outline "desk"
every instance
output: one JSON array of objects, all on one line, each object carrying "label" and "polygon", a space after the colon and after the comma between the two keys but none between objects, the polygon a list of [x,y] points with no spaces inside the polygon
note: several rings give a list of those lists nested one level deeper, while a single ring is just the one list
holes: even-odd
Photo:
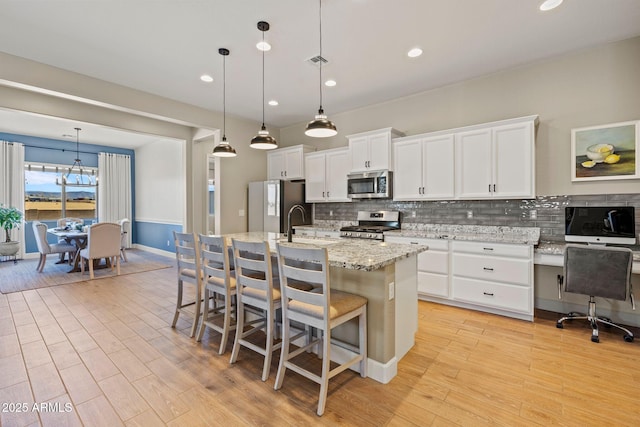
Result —
[{"label": "desk", "polygon": [[[564,248],[566,244],[562,242],[540,242],[534,249],[534,264],[541,265],[563,267],[564,261]],[[633,255],[632,274],[640,274],[640,252],[635,251],[637,247],[633,249]]]},{"label": "desk", "polygon": [[85,232],[74,230],[66,230],[53,228],[47,230],[48,233],[64,239],[69,243],[73,244],[77,247],[73,262],[73,268],[68,272],[76,272],[80,271],[79,262],[80,260],[79,251],[85,247],[87,242],[88,234]]}]

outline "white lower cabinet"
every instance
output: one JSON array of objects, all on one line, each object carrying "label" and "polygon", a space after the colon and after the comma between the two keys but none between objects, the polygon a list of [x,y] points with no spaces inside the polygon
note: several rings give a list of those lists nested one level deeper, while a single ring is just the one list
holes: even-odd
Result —
[{"label": "white lower cabinet", "polygon": [[453,241],[451,251],[451,280],[452,298],[457,301],[471,304],[478,309],[528,320],[533,320],[534,303],[533,298],[533,247],[529,245],[459,241]]},{"label": "white lower cabinet", "polygon": [[417,289],[419,295],[429,295],[446,298],[449,297],[449,241],[441,239],[398,237],[390,236],[392,237],[385,237],[385,241],[391,243],[399,243],[425,245],[429,247],[428,251],[418,254],[418,278]]},{"label": "white lower cabinet", "polygon": [[418,255],[418,293],[420,299],[473,309],[532,321],[534,309],[533,274],[533,246],[521,244],[489,243],[485,242],[401,237],[385,237],[385,242],[428,245],[429,250]]}]

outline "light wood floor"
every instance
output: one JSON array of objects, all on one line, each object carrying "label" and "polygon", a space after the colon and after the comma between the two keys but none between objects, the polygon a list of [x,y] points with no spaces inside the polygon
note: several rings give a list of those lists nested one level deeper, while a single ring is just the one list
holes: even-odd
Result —
[{"label": "light wood floor", "polygon": [[[175,300],[175,268],[0,295],[0,421],[1,426],[62,425],[110,426],[289,425],[344,425],[381,426],[502,425],[637,426],[640,422],[640,340],[626,344],[619,333],[602,332],[600,344],[590,343],[590,329],[576,322],[562,330],[555,328],[555,318],[537,318],[533,323],[423,302],[419,304],[419,328],[416,345],[399,365],[399,375],[386,386],[346,371],[331,381],[325,416],[316,417],[318,386],[289,371],[281,391],[272,390],[278,360],[275,356],[269,381],[260,381],[262,358],[243,348],[237,364],[229,365],[229,351],[221,357],[217,354],[219,335],[208,332],[201,344],[187,337],[189,322],[180,320],[178,329],[169,328]],[[34,404],[51,403],[34,411]]]}]

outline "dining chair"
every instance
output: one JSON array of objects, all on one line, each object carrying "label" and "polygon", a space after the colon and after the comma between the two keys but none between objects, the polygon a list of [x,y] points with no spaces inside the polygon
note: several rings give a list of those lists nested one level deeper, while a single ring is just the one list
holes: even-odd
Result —
[{"label": "dining chair", "polygon": [[32,224],[34,234],[40,256],[38,265],[37,266],[37,271],[42,273],[46,262],[46,256],[49,254],[60,254],[69,253],[69,263],[73,261],[73,256],[76,252],[77,248],[73,245],[63,240],[62,242],[51,244],[47,242],[47,225],[38,221],[34,221]]},{"label": "dining chair", "polygon": [[[277,248],[281,287],[283,334],[280,359],[274,389],[278,391],[282,386],[286,370],[290,369],[321,385],[317,414],[322,415],[325,409],[329,379],[358,363],[360,375],[366,378],[367,352],[367,299],[357,295],[330,289],[330,278],[328,266],[328,257],[326,248],[302,248],[286,246],[278,243]],[[344,343],[332,342],[332,329],[354,318],[358,318],[358,347]],[[315,328],[318,332],[317,338],[309,341],[295,350],[290,351],[292,321]],[[308,364],[299,363],[295,357],[317,345],[321,350],[322,366],[320,375],[310,370]],[[331,369],[331,344],[343,346],[356,354],[351,359]],[[313,290],[304,290],[294,285],[298,282],[315,284]]]},{"label": "dining chair", "polygon": [[[174,242],[176,254],[177,270],[177,280],[178,288],[175,312],[171,327],[175,328],[177,322],[180,314],[183,313],[193,317],[193,321],[190,333],[190,338],[195,336],[201,314],[202,298],[202,273],[200,265],[200,257],[199,248],[194,233],[182,233],[174,231]],[[184,289],[185,285],[191,285],[193,292],[193,299],[190,298],[185,301]]]},{"label": "dining chair", "polygon": [[124,218],[117,222],[121,228],[121,241],[120,256],[124,262],[128,262],[125,251],[128,246],[128,237],[130,233],[130,221],[128,218]]},{"label": "dining chair", "polygon": [[[233,254],[235,269],[237,304],[237,321],[235,338],[230,363],[236,363],[241,345],[264,356],[264,360],[262,372],[262,381],[266,381],[269,375],[273,351],[280,349],[280,343],[275,344],[275,312],[281,305],[280,293],[278,283],[274,283],[272,269],[272,261],[268,242],[249,242],[232,239]],[[262,330],[266,336],[265,346],[261,346],[246,338]],[[247,312],[252,313],[254,320],[247,320]],[[250,328],[245,330],[245,326]]]},{"label": "dining chair", "polygon": [[[204,293],[204,303],[196,341],[201,341],[205,328],[208,327],[222,334],[219,349],[219,354],[224,354],[230,330],[235,330],[235,324],[231,325],[231,317],[236,311],[234,301],[236,294],[236,284],[235,273],[231,271],[230,266],[228,245],[222,236],[211,236],[199,234],[198,236]],[[222,317],[223,321],[221,326],[214,322]]]},{"label": "dining chair", "polygon": [[94,260],[98,261],[104,257],[111,265],[111,271],[115,267],[118,275],[120,275],[120,245],[121,237],[120,226],[115,223],[102,222],[88,226],[87,237],[87,242],[85,248],[81,249],[79,253],[81,264],[81,273],[84,274],[85,268],[85,260],[87,260],[89,267],[90,279],[94,279]]},{"label": "dining chair", "polygon": [[[57,227],[61,228],[74,223],[84,224],[84,220],[80,218],[68,217],[64,217],[66,218],[61,218],[57,220]],[[66,243],[73,244],[73,242],[69,241],[65,238],[59,238],[57,243]],[[60,253],[59,260],[60,262],[64,262],[65,257],[65,253]],[[72,260],[69,260],[70,264]]]}]

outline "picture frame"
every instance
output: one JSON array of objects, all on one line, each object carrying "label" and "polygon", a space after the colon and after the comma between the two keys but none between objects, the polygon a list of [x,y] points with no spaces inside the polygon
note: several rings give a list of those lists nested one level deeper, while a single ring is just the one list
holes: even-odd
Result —
[{"label": "picture frame", "polygon": [[572,181],[620,180],[625,179],[640,179],[640,157],[638,153],[640,149],[640,120],[571,129],[571,165]]}]

